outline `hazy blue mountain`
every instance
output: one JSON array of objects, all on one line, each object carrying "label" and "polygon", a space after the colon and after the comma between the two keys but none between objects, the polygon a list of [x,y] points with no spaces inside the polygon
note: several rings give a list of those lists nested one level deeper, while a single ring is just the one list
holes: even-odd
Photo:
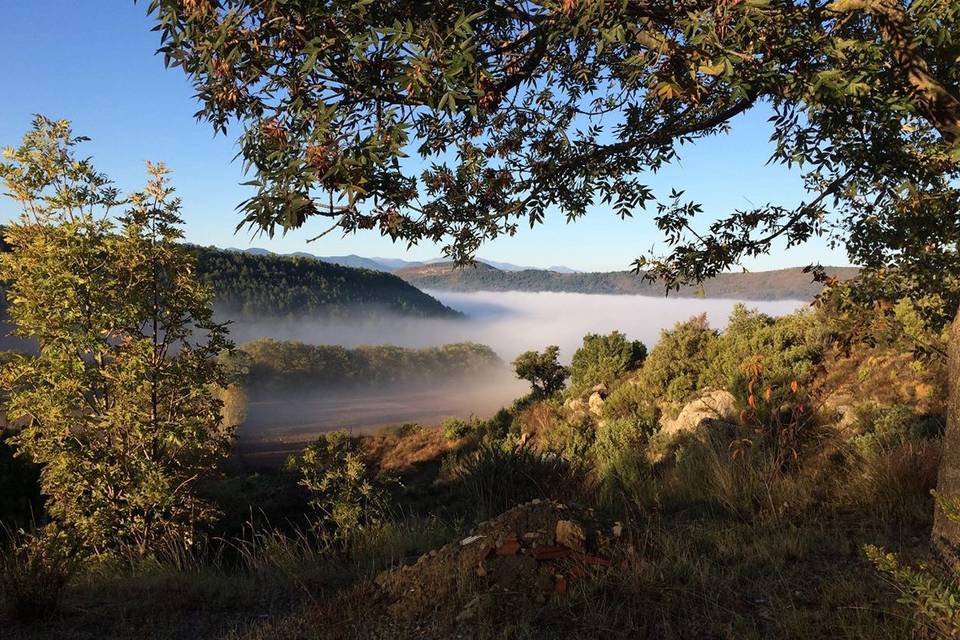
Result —
[{"label": "hazy blue mountain", "polygon": [[[341,256],[320,256],[306,252],[299,251],[283,255],[313,258],[329,263],[355,268],[361,268],[387,272],[392,272],[402,269],[416,268],[427,265],[445,263],[450,260],[444,256],[421,261],[414,261],[397,258],[373,257],[366,257],[353,254]],[[565,266],[553,266],[545,269],[480,258],[476,260],[503,271],[515,272],[532,270],[539,271],[550,271],[560,273],[580,273],[576,270]],[[253,247],[244,249],[234,248],[226,249],[230,251],[239,251],[254,255],[276,255],[272,251],[262,248]]]}]

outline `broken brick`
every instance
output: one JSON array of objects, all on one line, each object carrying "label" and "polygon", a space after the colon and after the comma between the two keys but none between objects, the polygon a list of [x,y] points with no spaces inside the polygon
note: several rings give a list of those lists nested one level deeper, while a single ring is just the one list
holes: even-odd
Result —
[{"label": "broken brick", "polygon": [[514,555],[519,552],[521,545],[515,536],[510,536],[505,539],[501,545],[497,548],[496,553],[499,556],[505,556]]}]

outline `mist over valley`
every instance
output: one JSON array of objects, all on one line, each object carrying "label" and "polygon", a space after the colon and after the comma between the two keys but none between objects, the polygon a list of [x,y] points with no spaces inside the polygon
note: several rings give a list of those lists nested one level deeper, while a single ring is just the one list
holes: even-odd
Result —
[{"label": "mist over valley", "polygon": [[[238,345],[267,336],[278,341],[294,341],[314,345],[337,345],[350,349],[372,345],[419,349],[474,342],[491,348],[501,361],[485,362],[452,378],[449,372],[432,375],[419,369],[400,372],[390,380],[368,380],[369,384],[338,384],[334,378],[312,384],[297,371],[291,355],[289,381],[266,391],[250,391],[247,417],[238,432],[238,452],[245,462],[257,467],[275,465],[321,433],[344,428],[355,433],[369,433],[390,425],[406,423],[437,425],[446,417],[486,417],[528,391],[528,383],[518,380],[509,364],[521,352],[559,345],[561,362],[568,363],[586,334],[620,331],[652,348],[662,331],[695,315],[705,314],[711,326],[722,330],[737,300],[546,292],[460,292],[428,290],[428,294],[448,307],[462,313],[463,317],[425,318],[386,313],[340,319],[276,318],[240,319],[231,324],[231,334]],[[778,300],[745,303],[770,316],[783,316],[809,304],[800,300]]]}]

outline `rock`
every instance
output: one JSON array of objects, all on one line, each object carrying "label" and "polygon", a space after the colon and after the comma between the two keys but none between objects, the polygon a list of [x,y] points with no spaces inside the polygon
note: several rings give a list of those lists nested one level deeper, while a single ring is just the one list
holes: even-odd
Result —
[{"label": "rock", "polygon": [[557,544],[579,552],[584,552],[586,549],[586,534],[582,525],[575,521],[571,520],[558,520],[556,526],[556,531],[555,535]]},{"label": "rock", "polygon": [[622,523],[616,522],[612,528],[612,535],[616,538],[621,538],[623,531],[623,527]]},{"label": "rock", "polygon": [[466,546],[478,541],[485,537],[481,535],[473,535],[465,538],[460,541],[460,546]]},{"label": "rock", "polygon": [[660,424],[660,433],[670,435],[685,432],[695,432],[710,421],[717,421],[730,422],[736,419],[736,404],[734,396],[730,392],[723,390],[704,390],[700,396],[686,405],[675,419],[670,419],[665,416],[661,417]]},{"label": "rock", "polygon": [[599,392],[594,392],[589,396],[588,404],[590,413],[598,416],[601,415],[604,402],[603,398]]},{"label": "rock", "polygon": [[592,388],[592,392],[599,393],[605,396],[608,390],[606,384],[603,383],[599,383]]},{"label": "rock", "polygon": [[571,398],[566,404],[567,409],[572,413],[578,413],[583,412],[586,408],[585,404],[583,400],[578,398]]}]

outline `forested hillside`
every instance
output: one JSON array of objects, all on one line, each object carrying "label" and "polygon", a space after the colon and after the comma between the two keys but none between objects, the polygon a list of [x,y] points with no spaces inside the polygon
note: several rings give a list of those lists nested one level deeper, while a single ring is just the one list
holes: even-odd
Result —
[{"label": "forested hillside", "polygon": [[335,345],[315,345],[265,338],[240,345],[235,352],[222,356],[229,370],[238,376],[247,387],[254,389],[288,389],[293,388],[322,389],[399,384],[414,384],[456,380],[504,366],[503,361],[487,346],[474,343],[459,343],[416,349],[384,345],[368,345],[350,349]]},{"label": "forested hillside", "polygon": [[[473,267],[454,268],[451,262],[399,270],[395,273],[418,288],[460,291],[543,291],[600,294],[618,294],[663,295],[663,285],[645,280],[633,272],[562,273],[540,270],[504,271],[479,262]],[[723,274],[707,281],[701,287],[684,287],[670,295],[685,297],[699,296],[748,300],[810,300],[822,289],[819,284],[812,282],[812,277],[799,268],[780,270]],[[847,267],[832,267],[827,269],[829,274],[844,280],[854,277],[858,269]]]},{"label": "forested hillside", "polygon": [[191,248],[197,259],[199,272],[204,282],[213,288],[218,311],[233,316],[247,317],[260,316],[306,316],[340,317],[358,314],[368,315],[386,312],[423,317],[455,316],[457,313],[398,277],[385,273],[346,267],[310,258],[295,256],[261,255],[196,246]]}]

